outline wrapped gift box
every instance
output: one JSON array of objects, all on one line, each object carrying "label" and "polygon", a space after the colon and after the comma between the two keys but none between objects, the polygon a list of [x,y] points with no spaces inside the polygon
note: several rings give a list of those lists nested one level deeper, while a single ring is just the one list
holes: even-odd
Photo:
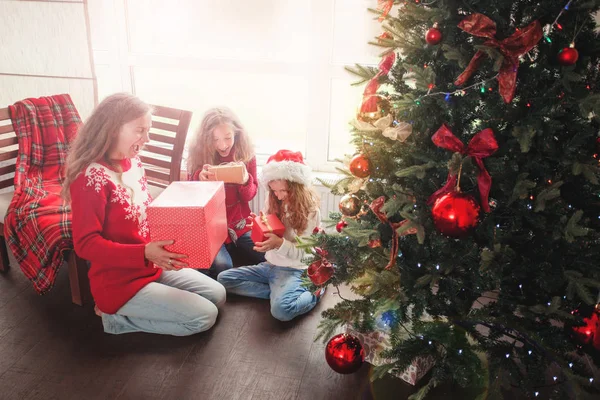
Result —
[{"label": "wrapped gift box", "polygon": [[[346,333],[350,334],[358,338],[362,345],[365,353],[365,361],[375,366],[392,363],[394,359],[384,358],[380,355],[382,351],[391,347],[388,334],[383,331],[375,331],[364,333],[357,331],[350,326],[346,326]],[[414,386],[434,365],[434,359],[431,355],[426,357],[419,357],[405,370],[394,375]]]},{"label": "wrapped gift box", "polygon": [[230,164],[226,164],[217,166],[212,166],[208,167],[208,171],[215,173],[215,180],[224,182],[228,183],[243,184],[244,182],[244,174],[245,166],[241,164],[228,163]]},{"label": "wrapped gift box", "polygon": [[272,214],[264,215],[261,211],[260,215],[256,216],[253,221],[252,225],[252,229],[251,238],[254,243],[262,242],[268,238],[264,235],[267,233],[273,233],[280,237],[282,237],[285,231],[285,227],[276,215]]},{"label": "wrapped gift box", "polygon": [[174,244],[164,248],[174,253],[187,254],[188,258],[181,260],[187,263],[189,267],[196,269],[208,269],[211,265],[227,236],[227,223],[224,186],[223,182],[187,182],[173,182],[147,207],[147,214],[151,240],[175,240]]}]

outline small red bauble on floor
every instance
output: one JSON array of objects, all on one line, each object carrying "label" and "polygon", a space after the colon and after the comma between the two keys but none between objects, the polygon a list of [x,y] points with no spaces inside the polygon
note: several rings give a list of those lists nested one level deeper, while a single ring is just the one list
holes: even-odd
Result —
[{"label": "small red bauble on floor", "polygon": [[441,31],[437,28],[437,24],[435,24],[434,27],[428,30],[425,37],[426,42],[431,45],[435,45],[439,44],[442,40],[442,35]]},{"label": "small red bauble on floor", "polygon": [[452,237],[458,238],[467,235],[477,224],[479,220],[480,207],[474,197],[465,193],[453,191],[438,198],[435,202],[432,209],[432,214],[434,223],[438,231],[443,234]]},{"label": "small red bauble on floor", "polygon": [[341,374],[348,374],[356,372],[363,364],[365,356],[364,350],[359,340],[354,336],[347,334],[338,334],[330,339],[325,348],[325,357],[328,364],[333,370]]},{"label": "small red bauble on floor", "polygon": [[578,51],[574,47],[574,43],[569,46],[562,49],[559,53],[557,58],[559,63],[564,66],[569,66],[573,65],[577,62],[578,58]]},{"label": "small red bauble on floor", "polygon": [[336,231],[340,233],[341,233],[344,228],[348,225],[344,220],[340,220],[336,225]]},{"label": "small red bauble on floor", "polygon": [[364,178],[368,177],[371,173],[371,165],[369,159],[362,154],[358,154],[353,157],[349,163],[349,169],[352,174],[358,178]]}]

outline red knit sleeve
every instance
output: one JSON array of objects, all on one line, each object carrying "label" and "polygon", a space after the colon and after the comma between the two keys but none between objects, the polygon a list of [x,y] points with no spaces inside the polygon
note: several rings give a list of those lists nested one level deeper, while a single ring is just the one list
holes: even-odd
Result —
[{"label": "red knit sleeve", "polygon": [[199,181],[199,176],[202,169],[198,169],[192,174],[188,174],[188,180],[193,181]]},{"label": "red knit sleeve", "polygon": [[239,196],[241,201],[249,202],[256,196],[258,188],[257,171],[256,162],[256,158],[254,157],[246,164],[246,168],[248,173],[248,180],[245,185],[239,185],[239,190],[238,188]]},{"label": "red knit sleeve", "polygon": [[103,185],[100,191],[96,192],[93,188],[86,186],[85,174],[81,174],[71,185],[70,189],[71,199],[73,240],[76,253],[82,258],[95,263],[110,264],[118,260],[120,264],[138,268],[145,265],[145,244],[122,244],[105,239],[102,234],[106,208],[110,193],[107,185]]}]

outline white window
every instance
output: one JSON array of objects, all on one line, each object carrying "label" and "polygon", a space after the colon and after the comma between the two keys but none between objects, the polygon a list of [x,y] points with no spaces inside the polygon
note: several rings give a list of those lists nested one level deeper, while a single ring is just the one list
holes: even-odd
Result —
[{"label": "white window", "polygon": [[205,109],[218,105],[226,105],[235,111],[252,136],[260,162],[279,149],[284,148],[302,152],[311,166],[318,171],[333,171],[334,159],[355,151],[349,143],[350,134],[349,123],[359,107],[363,87],[349,86],[356,79],[344,70],[344,66],[356,63],[377,65],[379,49],[366,43],[382,32],[380,24],[366,8],[377,6],[374,0],[88,0],[99,99],[118,91],[131,91],[149,103],[187,109],[194,112],[192,129],[197,126]]}]

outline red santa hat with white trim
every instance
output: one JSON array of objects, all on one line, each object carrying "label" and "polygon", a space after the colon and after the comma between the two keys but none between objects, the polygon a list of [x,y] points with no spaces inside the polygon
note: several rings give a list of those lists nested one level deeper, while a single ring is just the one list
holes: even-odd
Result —
[{"label": "red santa hat with white trim", "polygon": [[286,180],[303,184],[308,186],[312,183],[311,168],[305,164],[301,153],[288,150],[280,150],[270,157],[262,168],[259,178],[259,182],[266,186],[270,181],[277,180]]}]

